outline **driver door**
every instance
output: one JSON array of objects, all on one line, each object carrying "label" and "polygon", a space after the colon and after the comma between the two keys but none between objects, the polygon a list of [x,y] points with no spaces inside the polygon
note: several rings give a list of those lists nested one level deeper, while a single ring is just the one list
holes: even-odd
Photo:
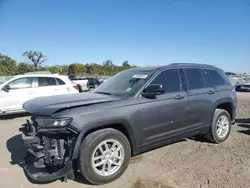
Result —
[{"label": "driver door", "polygon": [[161,72],[156,76],[150,84],[161,84],[163,89],[165,90],[165,94],[158,95],[153,99],[142,97],[139,98],[140,111],[141,119],[142,120],[141,125],[143,125],[141,132],[142,138],[141,142],[142,146],[152,145],[160,143],[174,135],[178,134],[185,131],[185,122],[187,118],[186,114],[187,110],[186,91],[184,91],[182,87],[184,83],[184,79],[182,79],[179,69],[169,69]]},{"label": "driver door", "polygon": [[33,78],[31,77],[21,77],[23,78],[18,78],[6,84],[7,85],[9,86],[9,90],[6,91],[2,90],[1,89],[0,102],[0,110],[4,112],[12,112],[19,111],[23,110],[22,106],[24,102],[25,102],[32,98],[34,93],[33,92]]}]

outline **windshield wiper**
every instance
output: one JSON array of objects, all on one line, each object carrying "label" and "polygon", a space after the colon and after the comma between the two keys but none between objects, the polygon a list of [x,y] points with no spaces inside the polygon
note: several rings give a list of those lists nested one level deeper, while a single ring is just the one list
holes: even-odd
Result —
[{"label": "windshield wiper", "polygon": [[107,92],[93,92],[95,93],[108,95],[113,95],[111,93]]}]

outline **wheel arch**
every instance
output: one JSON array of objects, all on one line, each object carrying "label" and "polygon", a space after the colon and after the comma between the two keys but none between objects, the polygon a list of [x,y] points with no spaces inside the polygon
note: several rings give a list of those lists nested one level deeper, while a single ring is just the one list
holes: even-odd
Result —
[{"label": "wheel arch", "polygon": [[221,109],[225,110],[230,114],[231,120],[234,120],[235,116],[234,107],[235,109],[234,104],[234,103],[232,99],[225,99],[217,101],[217,103],[215,103],[214,110],[215,111],[217,109]]},{"label": "wheel arch", "polygon": [[127,122],[124,120],[117,120],[115,121],[111,121],[94,123],[84,127],[84,128],[80,133],[78,136],[74,149],[73,156],[72,158],[75,159],[78,157],[80,146],[84,138],[89,134],[98,130],[108,128],[112,128],[119,131],[124,134],[127,138],[130,144],[131,148],[131,154],[132,156],[135,152],[136,145],[134,137],[134,134],[131,127],[128,122]]}]

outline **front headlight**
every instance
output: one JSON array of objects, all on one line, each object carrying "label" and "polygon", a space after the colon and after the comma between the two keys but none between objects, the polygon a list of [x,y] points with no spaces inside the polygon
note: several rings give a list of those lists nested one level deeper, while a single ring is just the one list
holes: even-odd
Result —
[{"label": "front headlight", "polygon": [[37,122],[39,126],[44,127],[63,127],[67,125],[71,122],[72,119],[70,118],[61,118],[57,119],[43,118],[37,118],[36,121]]}]

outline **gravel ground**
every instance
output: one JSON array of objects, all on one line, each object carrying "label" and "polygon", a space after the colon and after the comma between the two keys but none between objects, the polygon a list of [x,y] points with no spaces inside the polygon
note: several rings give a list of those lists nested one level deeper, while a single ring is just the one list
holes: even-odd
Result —
[{"label": "gravel ground", "polygon": [[[115,182],[100,187],[103,188],[180,188],[245,188],[250,187],[250,93],[238,93],[238,99],[237,124],[233,126],[229,139],[222,144],[218,145],[208,143],[203,137],[198,137],[190,139],[186,139],[174,144],[163,147],[140,155],[133,158],[127,170],[123,176]],[[81,176],[77,176],[76,181],[61,182],[59,180],[49,184],[35,184],[29,181],[25,176],[21,167],[20,162],[24,155],[24,150],[21,138],[18,129],[27,117],[22,116],[9,119],[4,119],[0,120],[0,124],[2,127],[0,134],[0,175],[1,179],[0,184],[0,188],[25,188],[36,187],[51,188],[49,187],[58,188],[70,187],[72,188],[95,187],[85,183]]]}]

